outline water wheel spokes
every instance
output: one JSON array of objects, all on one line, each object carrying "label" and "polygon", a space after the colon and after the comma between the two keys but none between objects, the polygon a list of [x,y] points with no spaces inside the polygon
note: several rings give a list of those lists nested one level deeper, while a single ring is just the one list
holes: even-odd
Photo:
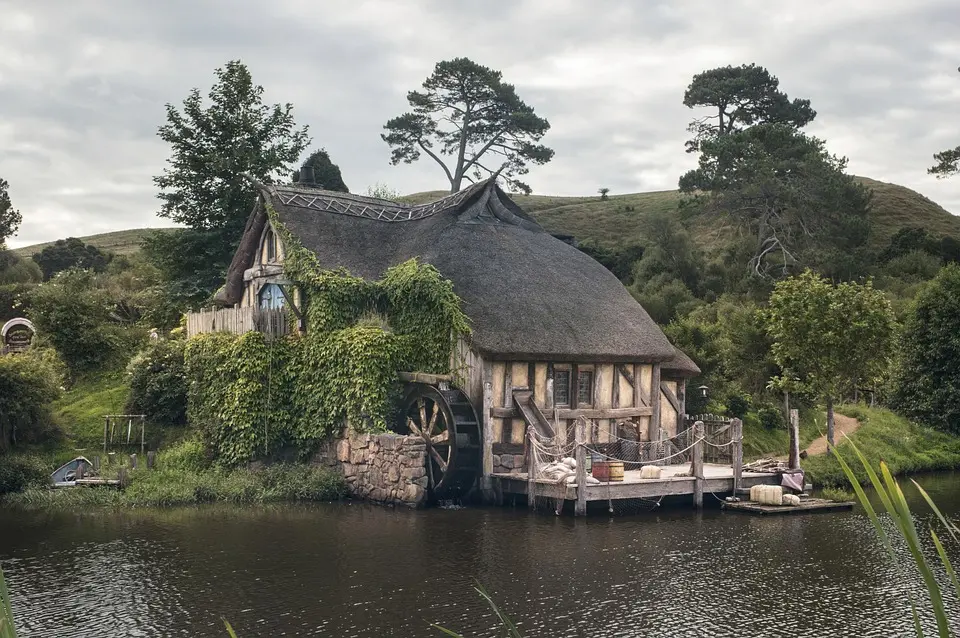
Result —
[{"label": "water wheel spokes", "polygon": [[429,394],[419,395],[408,411],[407,418],[407,425],[410,431],[423,439],[429,459],[427,470],[430,488],[435,490],[440,488],[456,453],[456,447],[451,445],[450,428],[452,424],[446,413],[446,406],[436,397]]}]

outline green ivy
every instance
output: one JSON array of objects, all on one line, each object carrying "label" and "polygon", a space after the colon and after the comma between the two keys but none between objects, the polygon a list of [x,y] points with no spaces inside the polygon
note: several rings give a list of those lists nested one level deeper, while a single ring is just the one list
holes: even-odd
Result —
[{"label": "green ivy", "polygon": [[228,466],[275,453],[284,446],[294,444],[303,454],[315,448],[319,441],[340,429],[346,423],[356,431],[379,432],[387,429],[399,396],[398,371],[451,373],[451,355],[459,338],[471,332],[452,284],[432,266],[411,260],[387,270],[379,282],[352,276],[346,269],[322,270],[314,254],[307,250],[282,226],[272,208],[267,211],[286,248],[285,272],[301,291],[308,328],[306,335],[268,341],[261,333],[250,333],[240,336],[220,333],[197,336],[188,343],[185,356],[188,387],[188,419],[199,428],[213,456]]}]

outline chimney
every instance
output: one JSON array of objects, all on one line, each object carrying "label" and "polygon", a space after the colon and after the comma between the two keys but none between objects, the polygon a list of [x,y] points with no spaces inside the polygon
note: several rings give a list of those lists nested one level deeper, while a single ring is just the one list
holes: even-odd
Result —
[{"label": "chimney", "polygon": [[303,186],[314,187],[316,186],[314,174],[313,166],[304,164],[299,171],[299,175],[298,184]]}]

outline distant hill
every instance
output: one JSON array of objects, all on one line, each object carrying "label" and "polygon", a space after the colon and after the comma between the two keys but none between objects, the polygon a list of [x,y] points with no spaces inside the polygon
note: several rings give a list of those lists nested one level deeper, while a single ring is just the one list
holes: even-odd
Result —
[{"label": "distant hill", "polygon": [[[131,254],[139,251],[142,240],[149,233],[159,229],[142,228],[117,231],[81,237],[80,238],[84,243],[91,244],[100,249],[117,254]],[[13,249],[15,253],[22,257],[29,258],[34,254],[41,251],[54,242],[47,242]]]},{"label": "distant hill", "polygon": [[[658,191],[653,192],[617,195],[613,194],[605,201],[598,196],[582,197],[560,197],[541,195],[513,195],[516,203],[552,233],[572,235],[579,240],[592,239],[605,245],[616,246],[631,242],[642,242],[645,238],[646,219],[652,214],[675,211],[679,200],[678,191]],[[879,250],[885,247],[893,235],[903,226],[922,226],[935,235],[951,235],[960,239],[960,219],[920,193],[899,185],[858,177],[860,181],[874,190],[871,214],[872,224],[871,245]],[[82,237],[85,242],[118,254],[129,254],[138,251],[143,237],[154,229],[132,229]],[[695,233],[703,246],[710,246],[714,237],[723,232],[711,219],[704,217],[695,222]],[[429,191],[402,197],[401,201],[413,204],[433,201],[446,195],[446,191]],[[28,257],[50,244],[39,244],[14,250],[20,255]]]}]

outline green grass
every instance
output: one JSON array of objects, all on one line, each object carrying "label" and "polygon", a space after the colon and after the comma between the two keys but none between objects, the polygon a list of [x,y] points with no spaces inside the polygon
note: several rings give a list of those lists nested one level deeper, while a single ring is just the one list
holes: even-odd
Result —
[{"label": "green grass", "polygon": [[[845,414],[859,418],[861,427],[850,437],[871,465],[877,465],[882,459],[895,475],[929,471],[957,469],[960,465],[960,438],[914,423],[885,409],[846,406],[842,409]],[[850,484],[839,463],[831,453],[807,458],[801,463],[809,478],[818,486],[846,487]],[[846,457],[852,457],[853,453],[848,441],[839,440],[838,445],[839,452]],[[862,468],[857,470],[857,478],[862,481],[868,480]]]},{"label": "green grass", "polygon": [[[789,434],[786,428],[769,429],[763,426],[759,420],[748,415],[744,420],[743,432],[744,454],[744,459],[748,461],[760,458],[787,455],[789,451]],[[800,449],[802,450],[821,434],[814,419],[816,414],[812,411],[802,411],[800,426]]]},{"label": "green grass", "polygon": [[93,447],[102,444],[104,422],[103,415],[122,414],[130,392],[123,372],[112,371],[104,373],[92,374],[80,379],[53,404],[54,418],[71,442],[78,447]]}]

